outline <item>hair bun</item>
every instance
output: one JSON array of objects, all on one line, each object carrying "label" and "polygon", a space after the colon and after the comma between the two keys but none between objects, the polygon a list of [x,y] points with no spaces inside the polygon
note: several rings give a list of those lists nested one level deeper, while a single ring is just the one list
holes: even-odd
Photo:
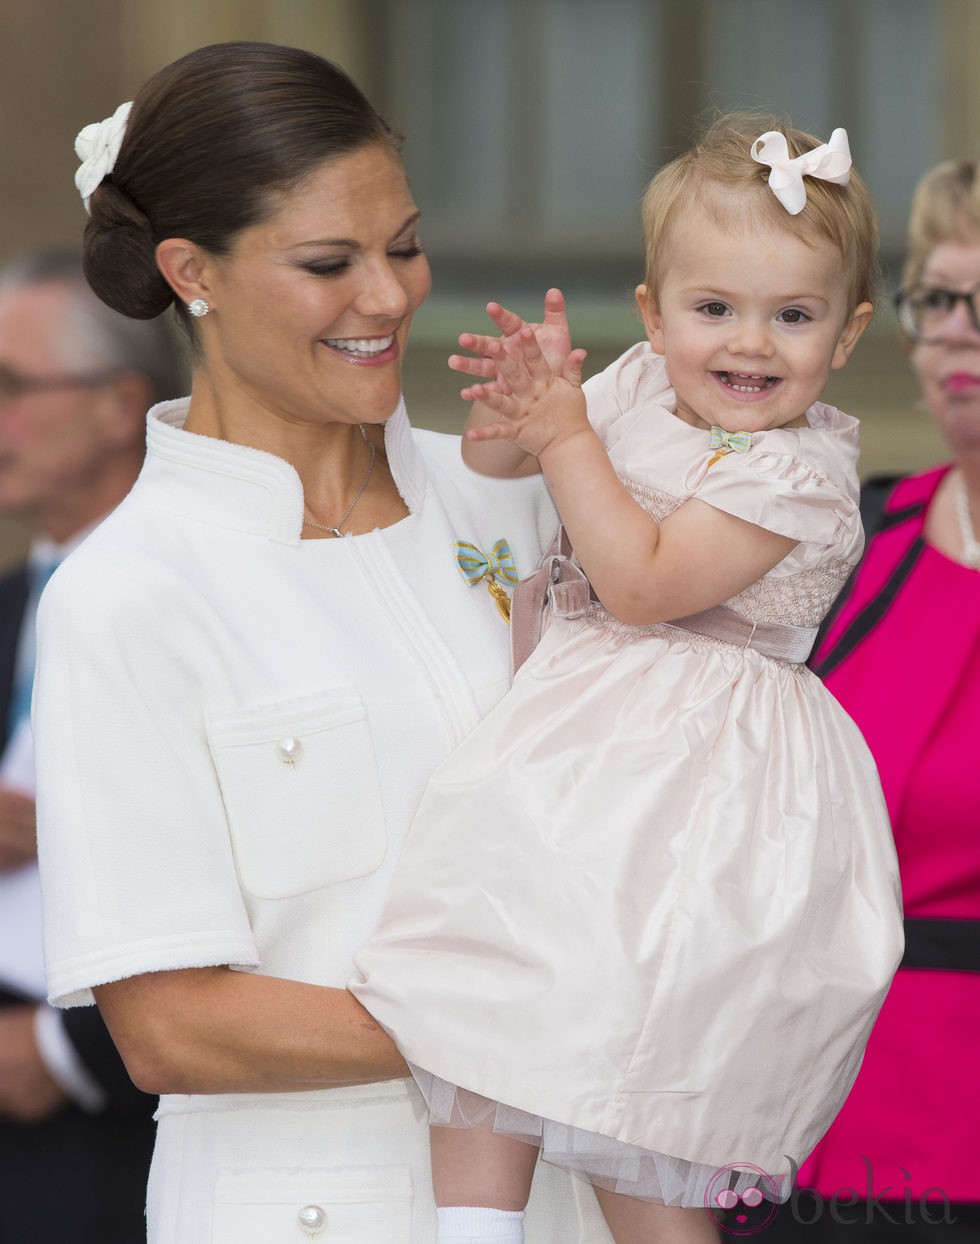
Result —
[{"label": "hair bun", "polygon": [[135,319],[151,319],[165,311],[174,301],[173,291],[161,275],[155,261],[155,244],[148,219],[108,177],[97,187],[90,199],[90,216],[84,231],[84,267],[87,280],[98,297],[116,311]]}]

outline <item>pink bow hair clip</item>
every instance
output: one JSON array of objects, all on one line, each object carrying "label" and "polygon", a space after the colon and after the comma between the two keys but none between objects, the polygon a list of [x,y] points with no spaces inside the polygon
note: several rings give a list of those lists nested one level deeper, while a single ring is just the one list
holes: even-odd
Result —
[{"label": "pink bow hair clip", "polygon": [[753,159],[772,168],[767,183],[779,201],[791,215],[799,214],[807,201],[803,177],[808,176],[842,185],[848,184],[852,162],[846,131],[841,127],[833,131],[829,141],[795,158],[790,158],[785,135],[778,131],[768,131],[753,141],[750,151]]}]

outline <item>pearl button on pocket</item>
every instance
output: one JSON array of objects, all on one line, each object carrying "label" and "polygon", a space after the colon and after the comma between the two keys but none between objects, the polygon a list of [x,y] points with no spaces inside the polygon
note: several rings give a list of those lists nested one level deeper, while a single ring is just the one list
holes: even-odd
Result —
[{"label": "pearl button on pocket", "polygon": [[[383,1166],[232,1168],[219,1170],[213,1193],[212,1230],[206,1235],[210,1244],[241,1244],[245,1240],[270,1244],[326,1244],[331,1240],[351,1244],[409,1244],[416,1236],[412,1229],[413,1177],[409,1164]],[[363,1109],[360,1104],[343,1108],[338,1115],[312,1104],[308,1107],[271,1109],[266,1119],[268,1146],[282,1156],[291,1151],[298,1135],[304,1135],[317,1145],[335,1145],[345,1161],[373,1162],[377,1155],[373,1127],[357,1140],[351,1132],[351,1112]],[[378,1097],[378,1108],[392,1129],[404,1127],[403,1102],[386,1094]]]},{"label": "pearl button on pocket", "polygon": [[[207,737],[220,784],[241,885],[253,898],[277,900],[306,893],[374,871],[384,861],[387,844],[376,757],[364,702],[356,689],[340,688],[287,702],[210,715]],[[295,1227],[300,1200],[289,1216]]]},{"label": "pearl button on pocket", "polygon": [[325,1212],[319,1205],[309,1204],[299,1211],[299,1221],[305,1233],[311,1238],[317,1234],[325,1224],[326,1218]]},{"label": "pearl button on pocket", "polygon": [[281,760],[285,763],[291,765],[295,763],[300,749],[300,743],[298,739],[293,736],[288,736],[281,739],[276,746]]}]

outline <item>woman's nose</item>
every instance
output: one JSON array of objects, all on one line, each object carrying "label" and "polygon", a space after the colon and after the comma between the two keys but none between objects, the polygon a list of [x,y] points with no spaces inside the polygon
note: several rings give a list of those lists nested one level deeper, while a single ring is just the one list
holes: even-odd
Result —
[{"label": "woman's nose", "polygon": [[383,316],[389,318],[398,318],[404,315],[408,307],[409,298],[407,289],[395,268],[386,260],[380,260],[365,267],[363,274],[363,283],[356,300],[356,308],[362,315]]}]

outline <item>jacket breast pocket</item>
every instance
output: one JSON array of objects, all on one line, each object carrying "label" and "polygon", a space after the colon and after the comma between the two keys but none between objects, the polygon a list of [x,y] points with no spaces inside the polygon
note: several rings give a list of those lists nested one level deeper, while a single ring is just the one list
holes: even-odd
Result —
[{"label": "jacket breast pocket", "polygon": [[220,1172],[214,1195],[211,1244],[275,1244],[279,1241],[343,1241],[347,1244],[406,1244],[411,1241],[412,1185],[408,1166],[359,1168],[227,1170]]},{"label": "jacket breast pocket", "polygon": [[252,710],[215,714],[208,721],[209,742],[229,823],[241,882],[245,891],[262,900],[287,898],[373,872],[382,864],[386,850],[386,836],[375,754],[363,701],[354,687]]}]

